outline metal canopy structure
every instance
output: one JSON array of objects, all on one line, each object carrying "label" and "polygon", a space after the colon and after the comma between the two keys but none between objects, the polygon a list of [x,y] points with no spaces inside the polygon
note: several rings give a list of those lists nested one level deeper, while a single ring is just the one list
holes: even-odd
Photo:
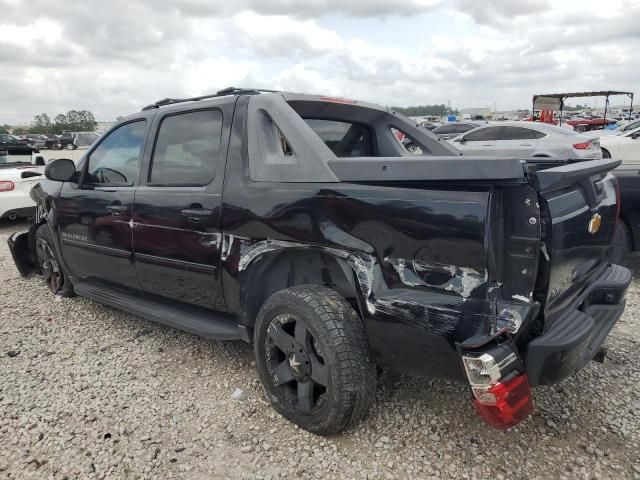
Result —
[{"label": "metal canopy structure", "polygon": [[587,97],[602,96],[606,97],[604,115],[604,120],[606,120],[606,116],[609,105],[609,96],[624,95],[630,98],[629,119],[630,121],[632,112],[634,92],[616,91],[608,90],[606,91],[576,92],[568,93],[546,94],[533,96],[533,107],[532,116],[536,109],[541,110],[559,110],[561,114],[559,120],[561,126],[562,122],[562,113],[564,105],[566,99],[577,97]]}]

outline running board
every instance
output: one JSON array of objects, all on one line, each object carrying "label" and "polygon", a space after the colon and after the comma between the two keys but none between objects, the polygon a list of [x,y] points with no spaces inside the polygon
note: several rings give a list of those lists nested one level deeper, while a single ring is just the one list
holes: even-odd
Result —
[{"label": "running board", "polygon": [[251,342],[251,335],[246,327],[235,323],[222,315],[208,311],[204,312],[198,309],[179,308],[168,304],[156,302],[143,297],[133,295],[105,286],[87,282],[74,282],[73,287],[76,294],[129,313],[209,339],[218,340],[243,340],[247,342]]}]

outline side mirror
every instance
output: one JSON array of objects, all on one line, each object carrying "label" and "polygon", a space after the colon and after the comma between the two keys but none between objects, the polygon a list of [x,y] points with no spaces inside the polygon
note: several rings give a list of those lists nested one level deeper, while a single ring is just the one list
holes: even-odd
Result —
[{"label": "side mirror", "polygon": [[640,138],[640,132],[637,132],[631,135],[632,140],[633,139],[635,139]]},{"label": "side mirror", "polygon": [[72,180],[76,172],[76,168],[74,162],[69,159],[56,159],[48,164],[45,168],[45,177],[50,180],[61,182],[67,182]]},{"label": "side mirror", "polygon": [[455,143],[465,143],[465,141],[464,137],[459,137],[454,140]]}]

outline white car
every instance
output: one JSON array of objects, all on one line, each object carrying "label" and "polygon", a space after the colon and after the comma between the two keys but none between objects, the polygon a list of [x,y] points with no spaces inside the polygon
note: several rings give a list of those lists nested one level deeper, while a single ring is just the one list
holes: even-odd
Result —
[{"label": "white car", "polygon": [[589,136],[594,137],[600,137],[614,135],[622,135],[636,129],[640,127],[640,120],[624,120],[617,123],[615,128],[607,128],[600,130],[594,130],[584,133]]},{"label": "white car", "polygon": [[7,151],[0,151],[0,219],[14,220],[19,218],[32,216],[35,212],[35,203],[29,195],[33,185],[43,178],[45,161],[43,157],[32,155],[7,155]]},{"label": "white car", "polygon": [[521,121],[493,123],[476,128],[451,140],[456,147],[466,155],[472,155],[506,157],[547,157],[577,159],[601,159],[602,155],[598,139],[579,134],[570,130],[545,123]]},{"label": "white car", "polygon": [[602,136],[600,139],[601,146],[604,158],[622,159],[623,163],[629,164],[633,163],[640,164],[640,127],[633,130],[617,135],[612,135]]}]

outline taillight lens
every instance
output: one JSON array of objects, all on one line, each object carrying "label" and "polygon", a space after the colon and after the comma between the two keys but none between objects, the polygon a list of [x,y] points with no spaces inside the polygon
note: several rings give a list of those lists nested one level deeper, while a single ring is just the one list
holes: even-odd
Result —
[{"label": "taillight lens", "polygon": [[[524,419],[532,412],[533,406],[532,394],[526,373],[521,373],[522,365],[515,354],[498,348],[492,350],[493,354],[484,353],[478,356],[463,355],[462,358],[466,374],[474,397],[473,402],[480,416],[486,423],[495,428],[504,429],[510,428]],[[496,359],[495,354],[499,354]]]},{"label": "taillight lens", "polygon": [[583,142],[581,143],[577,143],[573,145],[574,148],[580,150],[585,150],[593,148],[593,143],[591,142]]},{"label": "taillight lens", "polygon": [[0,181],[0,192],[4,192],[14,190],[15,186],[15,184],[11,181]]},{"label": "taillight lens", "polygon": [[533,410],[532,395],[527,375],[523,373],[514,376],[509,379],[501,381],[489,387],[473,388],[474,397],[474,404],[479,414],[487,424],[500,429],[507,429],[517,424],[526,418]]}]

